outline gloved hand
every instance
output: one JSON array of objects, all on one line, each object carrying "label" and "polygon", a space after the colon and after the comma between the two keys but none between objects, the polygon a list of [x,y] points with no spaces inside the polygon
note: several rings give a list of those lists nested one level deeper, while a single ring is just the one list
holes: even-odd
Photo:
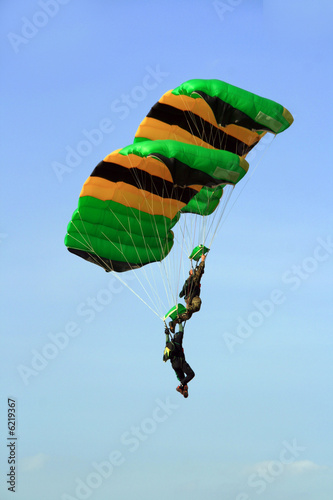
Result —
[{"label": "gloved hand", "polygon": [[167,346],[164,351],[163,360],[165,363],[169,358],[170,349]]}]

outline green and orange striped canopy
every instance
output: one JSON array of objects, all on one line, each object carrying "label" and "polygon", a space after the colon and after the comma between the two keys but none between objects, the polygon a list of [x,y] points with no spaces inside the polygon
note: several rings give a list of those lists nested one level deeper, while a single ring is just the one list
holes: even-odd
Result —
[{"label": "green and orange striped canopy", "polygon": [[293,121],[291,114],[280,104],[219,80],[193,79],[165,93],[151,109],[138,128],[132,145],[112,153],[99,163],[85,183],[81,192],[78,205],[68,226],[65,243],[71,252],[108,270],[123,271],[140,267],[152,262],[163,260],[172,248],[174,237],[172,229],[183,213],[190,213],[207,216],[214,212],[227,184],[235,185],[249,169],[245,157],[267,132],[277,134],[288,128]]}]

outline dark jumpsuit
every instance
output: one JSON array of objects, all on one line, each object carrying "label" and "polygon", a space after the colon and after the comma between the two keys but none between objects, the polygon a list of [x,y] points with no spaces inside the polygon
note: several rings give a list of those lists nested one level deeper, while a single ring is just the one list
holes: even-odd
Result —
[{"label": "dark jumpsuit", "polygon": [[[183,325],[179,325],[179,331],[173,335],[173,339],[174,349],[170,353],[170,358],[171,364],[176,374],[176,375],[182,386],[186,385],[194,378],[195,374],[191,367],[187,362],[185,358],[184,351],[182,345],[184,332]],[[167,343],[169,340],[169,336],[167,333]]]}]

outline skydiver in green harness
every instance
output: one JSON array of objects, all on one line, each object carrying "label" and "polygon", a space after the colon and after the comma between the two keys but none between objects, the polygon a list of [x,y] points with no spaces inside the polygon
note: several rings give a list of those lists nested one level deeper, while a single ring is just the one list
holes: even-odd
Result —
[{"label": "skydiver in green harness", "polygon": [[169,326],[171,332],[174,332],[175,324],[183,322],[191,318],[192,314],[199,311],[201,307],[200,289],[201,285],[200,283],[203,273],[204,275],[205,259],[205,255],[202,255],[200,264],[196,267],[194,271],[191,269],[189,273],[189,276],[185,282],[181,291],[179,295],[180,298],[184,297],[186,304],[186,311],[180,315],[174,320],[170,321]]},{"label": "skydiver in green harness", "polygon": [[195,374],[185,358],[184,350],[182,346],[183,341],[184,329],[183,324],[179,324],[178,331],[172,336],[167,326],[165,326],[166,344],[163,357],[163,361],[165,362],[169,359],[177,377],[181,384],[175,389],[186,398],[188,397],[188,383],[194,378]]}]

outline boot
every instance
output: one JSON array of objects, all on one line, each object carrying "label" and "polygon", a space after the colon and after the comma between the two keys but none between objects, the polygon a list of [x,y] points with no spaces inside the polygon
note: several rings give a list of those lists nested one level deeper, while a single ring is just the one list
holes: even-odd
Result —
[{"label": "boot", "polygon": [[176,392],[177,391],[183,395],[184,395],[183,391],[183,387],[180,385],[176,388]]}]

